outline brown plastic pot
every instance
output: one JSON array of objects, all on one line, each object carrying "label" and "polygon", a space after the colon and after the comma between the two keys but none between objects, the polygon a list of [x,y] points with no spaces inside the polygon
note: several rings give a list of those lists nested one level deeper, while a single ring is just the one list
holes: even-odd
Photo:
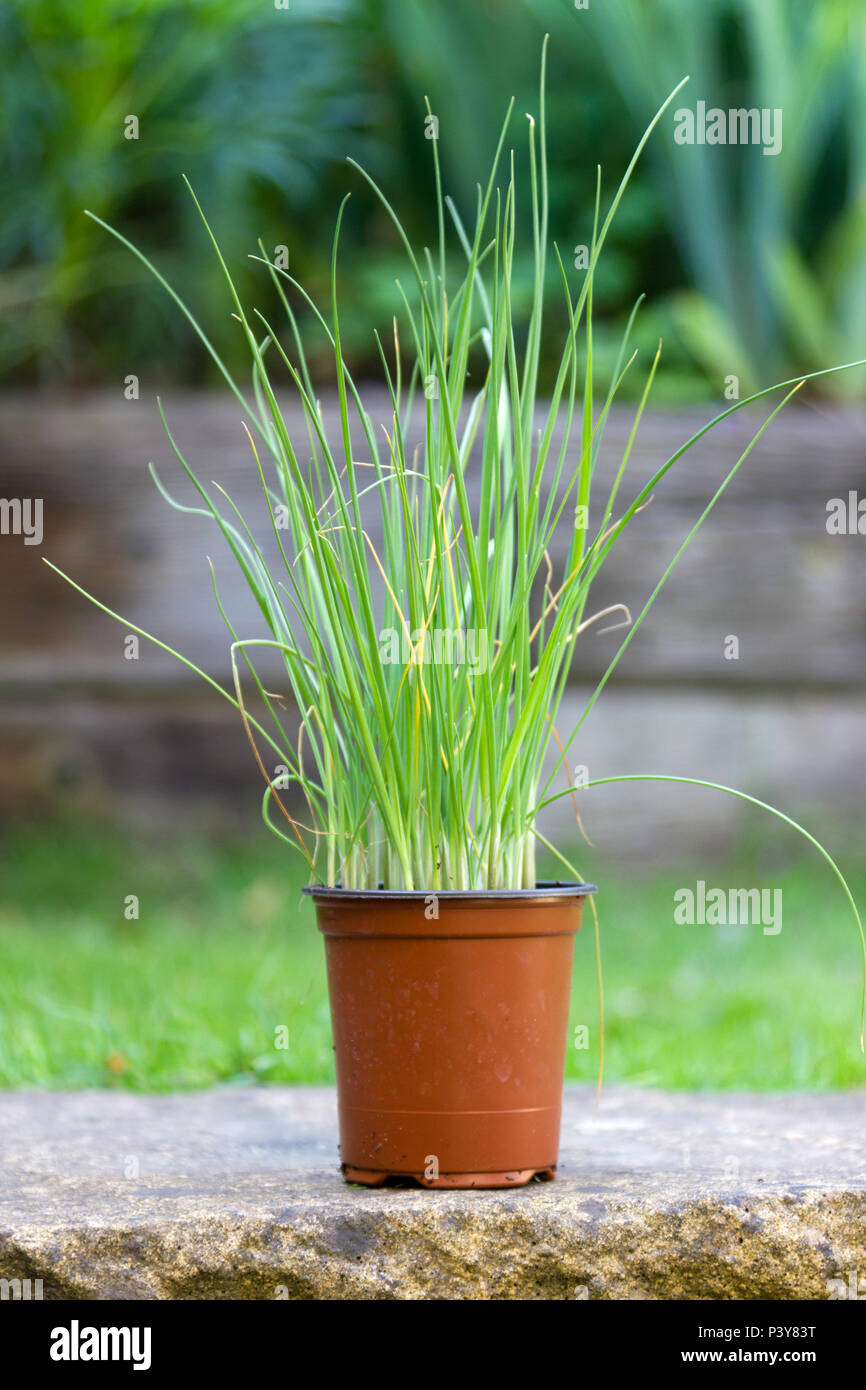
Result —
[{"label": "brown plastic pot", "polygon": [[574,937],[580,925],[584,897],[596,889],[588,884],[539,884],[535,890],[421,893],[310,887],[325,943],[337,1073],[342,1170],[347,1182],[378,1186],[390,1179],[412,1179],[426,1187],[485,1188],[523,1185],[534,1176],[552,1180],[556,1172]]}]

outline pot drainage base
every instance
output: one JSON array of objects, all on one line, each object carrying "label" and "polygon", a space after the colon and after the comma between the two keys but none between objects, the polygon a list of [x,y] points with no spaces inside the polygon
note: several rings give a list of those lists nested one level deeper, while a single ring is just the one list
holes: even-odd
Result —
[{"label": "pot drainage base", "polygon": [[544,1182],[553,1181],[556,1175],[556,1167],[534,1168],[497,1172],[484,1172],[444,1174],[435,1179],[428,1178],[423,1174],[397,1173],[366,1169],[342,1164],[341,1171],[346,1183],[372,1187],[417,1185],[430,1189],[497,1189],[524,1186],[534,1178]]}]

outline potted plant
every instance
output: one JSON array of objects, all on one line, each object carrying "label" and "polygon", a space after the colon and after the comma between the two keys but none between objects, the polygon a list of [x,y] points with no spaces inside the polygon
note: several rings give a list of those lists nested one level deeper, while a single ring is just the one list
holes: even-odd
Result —
[{"label": "potted plant", "polygon": [[[343,1173],[367,1185],[407,1177],[427,1186],[506,1186],[555,1175],[573,944],[584,903],[595,890],[545,837],[538,816],[556,797],[544,759],[553,743],[561,769],[582,723],[682,553],[771,420],[801,384],[792,380],[731,405],[676,451],[619,513],[619,492],[660,357],[650,363],[627,448],[606,498],[591,491],[608,411],[637,354],[629,354],[630,320],[611,387],[597,402],[593,378],[593,281],[599,257],[635,163],[676,88],[646,131],[603,219],[599,181],[587,267],[574,291],[556,246],[549,247],[543,56],[538,116],[528,127],[534,275],[525,337],[520,338],[513,294],[518,195],[513,159],[503,160],[511,106],[470,227],[442,191],[435,139],[436,251],[416,255],[391,204],[366,173],[405,249],[409,275],[391,344],[376,338],[391,409],[386,422],[373,421],[341,353],[338,253],[343,203],[333,242],[330,307],[322,312],[289,273],[260,254],[286,311],[287,336],[243,303],[197,201],[253,363],[253,398],[247,399],[178,295],[162,281],[200,335],[242,408],[271,553],[225,493],[215,499],[184,458],[162,416],[171,446],[205,513],[217,524],[258,604],[268,635],[238,636],[213,587],[230,634],[233,691],[198,672],[237,708],[266,782],[261,813],[270,829],[305,860],[326,950],[337,1064]],[[586,609],[594,579],[670,467],[719,420],[773,393],[778,399],[666,568],[646,607],[634,620],[576,727],[560,738],[558,712],[579,636],[598,617]],[[332,350],[341,428],[336,440],[325,429],[291,296],[298,296]],[[567,321],[554,385],[546,404],[537,400],[545,269],[550,252],[556,257]],[[261,653],[278,654],[301,723],[298,738],[288,736],[280,703],[259,671]],[[276,382],[293,386],[304,419],[304,439],[291,436]],[[535,866],[539,842],[562,863],[569,881],[539,884]],[[447,221],[465,263],[455,281],[446,254]],[[564,561],[556,574],[548,557],[554,536],[564,534]],[[821,849],[843,886],[863,935],[854,901],[834,861]],[[411,420],[423,423],[420,448],[410,445]],[[162,495],[176,503],[154,471]]]}]

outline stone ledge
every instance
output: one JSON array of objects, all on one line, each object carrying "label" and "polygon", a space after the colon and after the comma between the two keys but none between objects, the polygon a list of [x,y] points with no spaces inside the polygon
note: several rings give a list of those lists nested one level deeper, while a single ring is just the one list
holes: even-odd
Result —
[{"label": "stone ledge", "polygon": [[141,1299],[826,1299],[831,1279],[866,1278],[866,1094],[796,1095],[679,1094],[610,1087],[596,1111],[591,1088],[567,1088],[558,1181],[501,1193],[349,1189],[337,1173],[335,1100],[328,1088],[229,1088],[191,1094],[141,1096],[118,1092],[8,1093],[0,1096],[0,1278],[42,1279],[46,1299]]}]

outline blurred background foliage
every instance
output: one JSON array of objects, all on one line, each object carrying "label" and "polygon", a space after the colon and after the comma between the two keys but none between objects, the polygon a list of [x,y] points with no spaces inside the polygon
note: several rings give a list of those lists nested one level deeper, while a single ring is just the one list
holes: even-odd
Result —
[{"label": "blurred background foliage", "polygon": [[[318,298],[324,296],[338,198],[352,190],[342,244],[343,332],[347,354],[357,371],[378,372],[371,328],[385,329],[399,302],[393,279],[404,268],[391,228],[344,159],[351,153],[385,184],[419,244],[432,234],[431,151],[424,130],[424,95],[438,118],[445,185],[464,209],[485,175],[508,98],[515,94],[514,142],[523,156],[523,112],[537,110],[537,71],[542,34],[550,30],[549,112],[553,234],[565,252],[589,240],[596,164],[611,194],[649,117],[682,75],[692,75],[680,103],[784,109],[782,154],[766,158],[758,148],[676,146],[671,117],[658,131],[618,218],[596,293],[602,364],[638,293],[649,295],[638,321],[638,341],[648,347],[664,335],[668,396],[718,395],[729,372],[740,376],[741,388],[863,355],[866,314],[866,7],[858,0],[609,0],[577,10],[572,0],[291,0],[287,9],[259,0],[6,0],[1,9],[4,216],[0,230],[0,366],[11,383],[111,384],[128,371],[206,385],[211,370],[183,321],[137,261],[82,214],[85,206],[117,226],[159,264],[235,366],[246,359],[213,261],[180,176],[188,174],[244,287],[266,313],[275,310],[265,272],[246,261],[260,235],[268,250],[286,245],[292,270]],[[849,372],[825,388],[847,394],[863,390],[863,376]],[[139,139],[124,138],[129,115],[139,118]],[[562,313],[552,270],[551,311]]]},{"label": "blurred background foliage", "polygon": [[[249,362],[218,268],[180,175],[194,185],[247,300],[278,321],[269,276],[247,256],[286,245],[292,271],[320,302],[327,299],[333,229],[341,196],[351,190],[340,247],[342,345],[356,374],[381,375],[372,329],[387,341],[405,265],[390,224],[345,157],[352,154],[384,185],[418,245],[434,236],[432,153],[425,135],[425,94],[438,118],[444,185],[465,211],[486,173],[510,95],[519,178],[526,189],[524,112],[536,112],[541,37],[550,31],[548,98],[552,232],[569,267],[576,246],[590,241],[597,164],[608,201],[652,113],[685,73],[691,80],[676,104],[783,108],[783,151],[676,146],[672,114],[654,134],[609,236],[594,292],[596,369],[604,377],[635,299],[646,293],[635,331],[645,361],[662,335],[665,352],[654,400],[674,403],[667,434],[679,445],[681,406],[699,396],[719,397],[730,373],[746,388],[866,354],[866,0],[588,0],[374,0],[143,0],[0,0],[0,371],[7,386],[53,388],[50,410],[13,402],[3,438],[5,476],[38,478],[52,519],[51,552],[142,605],[163,593],[153,578],[172,551],[149,511],[125,520],[144,434],[131,434],[127,456],[112,440],[124,376],[139,374],[143,388],[221,385],[191,329],[139,262],[82,213],[87,207],[138,244],[188,302],[234,371]],[[93,630],[78,626],[79,597],[46,589],[39,554],[10,540],[1,573],[0,798],[10,822],[0,827],[0,1085],[190,1087],[222,1080],[331,1081],[332,1063],[322,952],[296,867],[265,831],[237,836],[238,823],[257,812],[218,729],[182,708],[183,686],[121,684]],[[846,905],[816,860],[801,865],[695,821],[698,835],[655,802],[638,837],[666,867],[652,872],[624,846],[593,861],[602,917],[608,1079],[671,1086],[848,1086],[864,1080],[856,1033],[860,961]],[[684,606],[668,608],[656,650],[593,748],[661,756],[673,739],[663,701],[689,693],[685,749],[708,748],[696,771],[712,776],[719,720],[737,726],[736,744],[755,764],[774,802],[785,748],[806,822],[824,836],[820,797],[849,860],[857,901],[866,899],[858,786],[863,631],[853,536],[838,542],[825,534],[822,471],[859,484],[863,455],[859,418],[818,402],[835,454],[808,431],[796,458],[787,446],[807,415],[794,413],[767,477],[767,508],[745,492]],[[708,844],[725,857],[715,882],[784,885],[786,930],[671,928],[672,893],[704,871]],[[703,614],[710,646],[729,602],[747,623],[745,652],[770,654],[717,677],[695,642]],[[577,948],[573,1021],[596,1020],[593,937],[582,932]],[[698,486],[688,475],[644,543],[647,562]],[[154,835],[90,823],[94,806],[124,825],[127,803]],[[207,838],[206,797],[227,807],[232,834]],[[569,1051],[568,1077],[593,1080],[598,1053]],[[826,378],[822,390],[862,399],[863,375]],[[307,357],[326,387],[330,358],[314,329]],[[550,265],[550,321],[563,324],[560,284]],[[96,421],[90,388],[109,387],[115,399]],[[292,1051],[274,1051],[274,1027],[289,1024]],[[131,887],[143,903],[140,923],[122,912]],[[787,586],[773,556],[797,563],[796,583]],[[200,787],[200,803],[178,793],[184,778]],[[639,566],[619,572],[627,586],[643,583]],[[96,652],[93,678],[75,642]],[[70,822],[41,819],[57,801]],[[806,709],[814,736],[795,742]],[[139,119],[138,140],[124,138],[128,116]],[[91,501],[114,475],[104,508]]]}]

